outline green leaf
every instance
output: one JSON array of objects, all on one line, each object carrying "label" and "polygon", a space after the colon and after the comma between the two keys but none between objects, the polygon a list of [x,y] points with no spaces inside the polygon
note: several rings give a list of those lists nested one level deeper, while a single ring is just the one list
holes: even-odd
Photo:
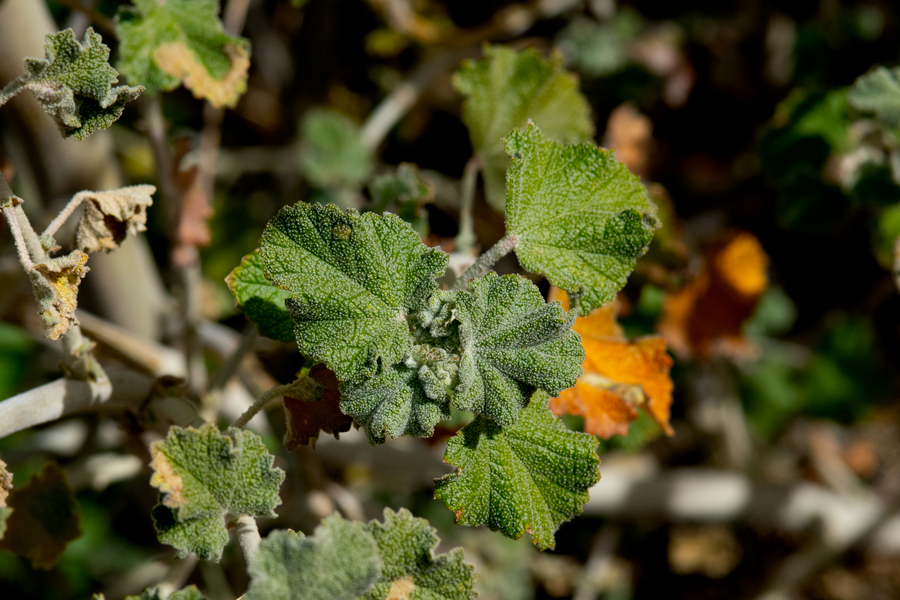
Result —
[{"label": "green leaf", "polygon": [[193,551],[202,558],[218,561],[223,547],[227,542],[226,515],[276,516],[272,509],[280,503],[278,490],[285,475],[281,469],[271,467],[274,459],[255,433],[231,427],[223,433],[214,424],[206,424],[200,429],[171,427],[165,440],[151,444],[153,476],[150,484],[160,489],[162,499],[153,512],[160,540],[177,548],[182,557]]},{"label": "green leaf", "polygon": [[403,509],[396,513],[387,508],[384,511],[384,523],[373,520],[364,527],[376,540],[383,562],[381,579],[361,597],[365,600],[383,600],[397,598],[416,600],[467,600],[475,598],[474,584],[476,579],[472,566],[465,563],[462,548],[455,548],[448,553],[435,556],[434,551],[439,541],[436,531],[429,525],[427,520],[413,517],[409,510]]},{"label": "green leaf", "polygon": [[529,124],[525,129],[513,131],[506,139],[506,150],[513,158],[508,174],[507,233],[516,239],[516,252],[522,266],[529,271],[547,276],[551,283],[570,292],[585,291],[578,306],[578,315],[586,315],[614,298],[617,291],[623,287],[638,258],[646,252],[659,221],[656,217],[656,207],[649,198],[645,187],[623,164],[616,162],[613,152],[600,149],[588,143],[567,147],[546,139],[535,125]]},{"label": "green leaf", "polygon": [[83,43],[79,43],[71,29],[48,35],[45,44],[45,59],[25,58],[26,75],[21,78],[25,88],[30,90],[46,112],[55,119],[65,137],[73,136],[80,140],[98,130],[107,128],[122,115],[125,104],[137,98],[143,92],[143,87],[113,86],[118,80],[118,72],[108,64],[109,48],[103,44],[101,36],[88,27]]},{"label": "green leaf", "polygon": [[373,212],[379,213],[391,209],[402,219],[410,223],[422,237],[428,234],[428,216],[422,205],[432,201],[434,193],[431,184],[420,178],[418,169],[415,165],[407,163],[401,163],[395,172],[375,177],[369,187],[372,200],[369,209]]},{"label": "green leaf", "polygon": [[517,540],[525,532],[531,532],[533,543],[541,549],[555,548],[554,532],[560,524],[579,514],[588,497],[588,489],[599,480],[598,459],[595,452],[597,440],[588,434],[571,432],[547,409],[549,397],[545,392],[537,392],[515,426],[502,428],[483,416],[478,417],[449,441],[444,461],[458,467],[457,472],[435,481],[435,495],[457,514],[457,523],[470,526],[485,525]]},{"label": "green leaf", "polygon": [[275,285],[265,277],[263,265],[258,249],[243,258],[241,262],[226,278],[226,282],[239,308],[258,328],[261,335],[283,342],[289,342],[295,340],[293,323],[284,302],[291,295]]},{"label": "green leaf", "polygon": [[321,188],[342,187],[359,188],[369,177],[373,167],[373,159],[371,151],[363,144],[356,124],[349,118],[332,110],[316,109],[306,113],[301,124],[301,132],[303,143],[300,155],[300,164],[302,172],[313,185]]},{"label": "green leaf", "polygon": [[455,86],[465,97],[463,108],[463,119],[468,128],[474,151],[484,157],[483,174],[488,201],[495,210],[503,211],[506,198],[505,174],[509,160],[503,150],[503,138],[515,128],[525,126],[529,119],[542,128],[551,139],[568,144],[588,141],[592,138],[593,128],[589,115],[588,103],[578,90],[578,79],[564,70],[561,57],[555,55],[547,61],[531,48],[519,52],[500,46],[485,47],[485,58],[477,61],[465,61],[454,79]]},{"label": "green leaf", "polygon": [[446,269],[448,256],[439,250],[426,247],[409,225],[394,215],[360,214],[352,209],[342,213],[337,207],[299,203],[282,209],[268,224],[262,236],[260,253],[266,273],[274,284],[291,293],[286,305],[294,321],[296,339],[301,353],[315,361],[324,361],[342,382],[358,374],[375,374],[379,358],[383,365],[397,364],[412,351],[407,315],[420,308],[437,285],[434,279]]},{"label": "green leaf", "polygon": [[879,66],[870,72],[858,78],[851,88],[848,97],[850,104],[857,109],[864,112],[871,112],[888,127],[895,128],[900,127],[900,67],[889,69]]},{"label": "green leaf", "polygon": [[121,41],[119,69],[129,80],[146,86],[149,93],[172,90],[183,84],[198,98],[204,98],[217,107],[233,107],[245,89],[249,63],[249,43],[245,38],[228,36],[218,18],[219,2],[215,0],[134,0],[134,6],[121,8],[117,16],[117,32]]},{"label": "green leaf", "polygon": [[343,520],[337,516],[327,517],[317,528],[312,536],[306,537],[299,533],[281,530],[271,532],[261,543],[256,558],[247,568],[252,580],[244,600],[353,600],[364,594],[379,577],[381,565],[375,540],[364,529],[362,524]]},{"label": "green leaf", "polygon": [[487,416],[502,427],[515,423],[535,389],[540,388],[554,394],[573,386],[582,372],[584,353],[580,338],[571,328],[574,320],[574,312],[570,317],[558,302],[547,304],[534,284],[522,277],[515,275],[498,276],[491,271],[484,278],[473,280],[467,291],[457,293],[456,308],[462,352],[459,365],[459,382],[452,399],[454,407]]}]

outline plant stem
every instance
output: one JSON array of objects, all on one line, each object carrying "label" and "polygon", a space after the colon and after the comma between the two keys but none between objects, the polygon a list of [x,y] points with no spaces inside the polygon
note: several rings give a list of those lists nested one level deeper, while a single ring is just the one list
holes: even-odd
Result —
[{"label": "plant stem", "polygon": [[262,409],[275,398],[287,395],[304,400],[316,400],[320,397],[322,386],[309,376],[309,372],[305,370],[303,374],[296,380],[289,384],[276,386],[264,392],[256,402],[252,405],[237,419],[232,423],[232,427],[242,428]]},{"label": "plant stem", "polygon": [[20,264],[30,274],[34,269],[34,263],[29,252],[23,233],[18,220],[15,207],[7,206],[2,209],[3,214],[7,221],[14,239]]},{"label": "plant stem", "polygon": [[451,287],[452,290],[460,290],[465,289],[468,285],[469,280],[482,276],[488,272],[495,263],[514,249],[517,243],[517,238],[512,235],[507,235],[499,240],[495,245],[477,259],[454,283]]},{"label": "plant stem", "polygon": [[85,199],[89,197],[89,193],[79,192],[73,196],[69,203],[64,208],[51,222],[40,236],[53,236],[58,230],[82,203]]},{"label": "plant stem", "polygon": [[109,378],[92,353],[95,343],[83,336],[80,326],[75,324],[61,337],[64,350],[64,363],[71,377],[84,381],[103,381]]},{"label": "plant stem", "polygon": [[0,106],[2,106],[16,95],[23,90],[28,81],[25,76],[20,76],[9,83],[0,90]]},{"label": "plant stem", "polygon": [[255,519],[251,516],[245,515],[240,515],[234,522],[234,527],[237,537],[245,558],[245,562],[249,565],[254,561],[258,551],[261,539]]},{"label": "plant stem", "polygon": [[474,199],[478,173],[483,165],[483,157],[479,154],[469,159],[465,166],[461,183],[460,224],[460,230],[456,240],[456,251],[465,254],[470,253],[476,241],[473,223],[473,215]]},{"label": "plant stem", "polygon": [[229,379],[234,375],[245,355],[253,349],[258,339],[257,326],[250,322],[245,329],[238,347],[228,358],[226,362],[214,373],[210,383],[208,391],[211,392],[224,388]]}]

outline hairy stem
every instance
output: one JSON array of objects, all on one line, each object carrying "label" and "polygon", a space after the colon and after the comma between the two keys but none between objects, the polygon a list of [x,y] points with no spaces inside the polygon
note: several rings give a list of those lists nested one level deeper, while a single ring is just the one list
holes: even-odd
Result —
[{"label": "hairy stem", "polygon": [[9,83],[0,90],[0,107],[5,104],[16,95],[23,90],[28,81],[25,76],[20,76]]},{"label": "hairy stem", "polygon": [[461,290],[466,288],[470,280],[480,277],[487,273],[494,264],[514,249],[517,243],[517,238],[512,235],[507,235],[499,240],[495,245],[477,259],[454,283],[451,288],[453,290]]},{"label": "hairy stem", "polygon": [[41,235],[43,236],[53,236],[65,222],[89,195],[85,193],[81,192],[75,195],[58,215],[54,218]]},{"label": "hairy stem", "polygon": [[483,156],[475,155],[466,163],[461,183],[460,226],[460,230],[456,240],[456,251],[467,255],[472,249],[476,240],[473,223],[473,207],[478,174],[483,165]]},{"label": "hairy stem", "polygon": [[13,236],[20,264],[29,273],[34,270],[34,263],[32,259],[16,214],[16,209],[11,206],[5,206],[2,210]]},{"label": "hairy stem", "polygon": [[77,323],[71,327],[61,339],[64,350],[64,363],[70,377],[84,381],[95,381],[100,382],[108,379],[107,375],[92,353],[95,343],[83,335],[80,327]]},{"label": "hairy stem", "polygon": [[245,562],[249,565],[254,561],[258,551],[261,539],[255,519],[251,516],[245,515],[240,515],[234,522],[234,528],[237,535],[238,541],[245,557]]},{"label": "hairy stem", "polygon": [[252,418],[275,398],[287,395],[302,400],[317,400],[321,395],[322,386],[309,376],[308,370],[304,372],[298,379],[289,384],[276,386],[264,392],[256,402],[252,405],[237,419],[232,423],[232,427],[243,428]]}]

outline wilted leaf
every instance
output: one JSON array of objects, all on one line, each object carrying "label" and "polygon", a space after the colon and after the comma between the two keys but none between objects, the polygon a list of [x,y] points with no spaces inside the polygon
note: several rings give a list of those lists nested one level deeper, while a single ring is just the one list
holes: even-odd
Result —
[{"label": "wilted leaf", "polygon": [[345,186],[355,188],[360,186],[368,179],[373,167],[373,159],[371,151],[363,145],[357,125],[348,117],[331,110],[318,109],[307,112],[301,124],[301,131],[303,145],[300,156],[300,164],[302,172],[313,185],[322,188]]},{"label": "wilted leaf", "polygon": [[[617,322],[618,302],[614,300],[586,316],[576,319],[573,329],[581,335],[585,351],[583,374],[574,387],[564,391],[550,401],[550,408],[557,416],[565,413],[582,415],[585,420],[585,431],[603,438],[628,434],[628,424],[638,417],[637,408],[642,407],[668,435],[673,434],[669,421],[673,385],[668,373],[673,361],[666,352],[665,340],[657,336],[650,336],[634,341],[627,340]],[[550,300],[561,300],[566,307],[567,301],[559,290],[555,288],[550,293]]]},{"label": "wilted leaf", "polygon": [[76,321],[74,313],[77,306],[77,294],[81,280],[90,269],[85,266],[89,256],[79,250],[73,250],[69,255],[53,258],[49,258],[35,265],[33,270],[29,272],[33,291],[39,306],[39,314],[43,323],[43,335],[55,341],[65,334]]},{"label": "wilted leaf", "polygon": [[80,518],[77,501],[71,489],[66,482],[64,473],[56,463],[49,463],[23,487],[13,490],[8,499],[9,508],[12,512],[6,523],[7,530],[0,543],[0,549],[6,549],[30,560],[33,567],[48,570],[57,564],[68,543],[81,535],[79,524]]},{"label": "wilted leaf", "polygon": [[381,565],[376,542],[360,523],[346,521],[336,515],[325,519],[309,537],[289,530],[277,530],[272,532],[261,542],[256,559],[247,567],[252,580],[244,600],[354,600],[364,594],[379,577]]},{"label": "wilted leaf", "polygon": [[6,501],[9,495],[9,491],[13,489],[13,474],[8,471],[6,463],[2,460],[0,460],[0,508],[4,508],[8,505]]},{"label": "wilted leaf", "polygon": [[533,49],[527,49],[520,52],[501,46],[485,47],[485,58],[477,61],[465,61],[454,79],[455,86],[464,96],[463,119],[468,128],[475,152],[484,158],[483,176],[488,201],[495,210],[503,211],[506,201],[505,173],[510,160],[504,153],[503,138],[515,128],[524,126],[530,120],[537,124],[549,138],[565,144],[585,142],[591,139],[593,132],[587,101],[579,92],[576,78],[565,71],[558,55],[546,60]]},{"label": "wilted leaf", "polygon": [[299,203],[284,208],[269,222],[262,236],[260,254],[265,270],[274,284],[291,293],[286,305],[294,321],[296,339],[301,353],[315,361],[324,361],[342,382],[359,373],[373,373],[379,357],[383,364],[395,364],[412,352],[407,315],[418,309],[437,286],[435,280],[446,268],[448,256],[439,250],[427,248],[409,225],[394,215],[359,214],[355,210],[341,211],[336,207]]},{"label": "wilted leaf", "polygon": [[900,127],[900,67],[889,69],[882,66],[878,66],[870,72],[858,78],[850,89],[848,99],[851,105],[860,111],[871,112],[887,126],[893,128]]},{"label": "wilted leaf", "polygon": [[706,247],[704,268],[681,289],[669,294],[664,305],[664,317],[658,328],[672,349],[681,357],[699,356],[705,358],[717,353],[745,356],[752,350],[742,335],[742,325],[752,315],[757,304],[768,285],[767,270],[769,259],[756,237],[747,232],[732,232],[712,242]]},{"label": "wilted leaf", "polygon": [[183,83],[198,98],[205,98],[215,107],[233,107],[246,88],[246,81],[249,64],[249,43],[246,39],[227,35],[218,18],[219,2],[215,0],[134,0],[134,6],[121,8],[117,16],[117,32],[121,42],[119,67],[129,80],[144,84],[150,93],[160,90],[169,91]]},{"label": "wilted leaf", "polygon": [[147,207],[152,205],[152,196],[156,191],[156,187],[149,185],[136,185],[103,192],[80,192],[73,197],[73,202],[81,198],[84,208],[81,220],[75,234],[75,246],[83,252],[90,253],[102,250],[109,251],[118,248],[128,235],[135,235],[139,232],[146,231]]},{"label": "wilted leaf", "polygon": [[617,291],[623,287],[638,258],[645,253],[659,224],[655,207],[642,184],[623,164],[617,162],[612,152],[600,149],[589,143],[573,146],[565,146],[545,139],[538,128],[530,124],[523,130],[515,130],[506,139],[506,150],[513,158],[508,173],[507,232],[516,239],[516,253],[523,267],[532,272],[546,275],[553,284],[568,291],[585,290],[577,309],[580,315],[585,315],[614,298]]},{"label": "wilted leaf", "polygon": [[364,528],[375,538],[383,563],[380,579],[362,596],[361,600],[465,600],[474,599],[477,595],[474,589],[475,577],[472,566],[465,563],[462,548],[456,548],[445,554],[433,555],[439,539],[427,520],[413,517],[409,511],[402,507],[397,513],[385,507],[383,524],[372,519]]},{"label": "wilted leaf", "polygon": [[339,407],[341,395],[338,389],[338,383],[333,373],[320,363],[310,368],[309,377],[314,380],[318,392],[317,397],[299,399],[288,396],[284,396],[284,407],[286,419],[286,430],[283,442],[288,451],[302,445],[310,444],[311,439],[314,445],[320,432],[330,433],[337,437],[339,433],[349,431],[353,418],[342,413]]},{"label": "wilted leaf", "polygon": [[555,547],[554,533],[560,524],[579,514],[588,497],[588,489],[599,480],[596,438],[587,434],[569,431],[547,408],[549,396],[540,390],[535,394],[515,425],[502,429],[487,417],[479,416],[449,441],[444,461],[458,467],[457,472],[435,481],[435,495],[457,514],[457,523],[470,526],[485,525],[517,540],[524,532],[530,532],[535,545],[542,549]]},{"label": "wilted leaf", "polygon": [[482,279],[472,280],[468,290],[456,294],[456,317],[459,321],[460,342],[463,350],[459,364],[459,383],[452,400],[454,407],[484,415],[503,427],[514,424],[535,390],[539,388],[555,394],[573,385],[580,374],[584,354],[578,337],[571,329],[572,320],[558,303],[546,304],[537,287],[527,279],[514,275],[499,276],[491,271]]},{"label": "wilted leaf", "polygon": [[280,502],[278,491],[285,472],[271,466],[274,459],[255,433],[235,428],[220,432],[214,424],[206,424],[201,429],[172,427],[166,439],[151,444],[152,467],[155,471],[150,483],[161,491],[161,503],[152,511],[161,540],[177,548],[182,557],[193,551],[203,558],[217,561],[227,541],[225,514],[275,517],[273,510]]},{"label": "wilted leaf", "polygon": [[82,139],[95,131],[109,127],[123,112],[125,104],[137,98],[143,92],[143,87],[113,86],[118,80],[118,72],[108,64],[109,48],[102,43],[102,38],[90,28],[85,31],[84,42],[79,43],[71,29],[47,35],[45,45],[45,59],[25,58],[26,73],[23,77],[24,87],[30,90],[46,112],[56,120],[64,136]]},{"label": "wilted leaf", "polygon": [[226,282],[239,308],[258,328],[261,335],[280,341],[289,342],[294,340],[294,325],[285,305],[285,300],[290,297],[290,293],[279,288],[266,277],[259,251],[257,250],[243,258],[241,262],[226,278]]}]

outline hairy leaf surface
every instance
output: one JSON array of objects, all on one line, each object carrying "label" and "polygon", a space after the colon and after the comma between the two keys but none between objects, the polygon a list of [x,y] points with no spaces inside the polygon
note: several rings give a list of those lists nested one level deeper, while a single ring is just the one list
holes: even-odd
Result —
[{"label": "hairy leaf surface", "polygon": [[488,201],[495,210],[503,211],[506,199],[505,173],[510,159],[504,154],[502,138],[515,128],[524,126],[530,118],[552,139],[566,144],[589,141],[594,133],[587,101],[579,92],[576,78],[565,71],[559,55],[546,60],[531,48],[518,52],[500,45],[485,48],[485,58],[477,61],[466,61],[454,79],[455,86],[465,96],[463,119],[468,128],[475,152],[485,157],[483,173]]},{"label": "hairy leaf surface", "polygon": [[876,117],[889,127],[895,128],[900,127],[900,68],[896,67],[891,69],[879,66],[870,72],[858,78],[849,91],[848,100],[853,107],[861,111],[875,113]]},{"label": "hairy leaf surface", "polygon": [[523,268],[546,276],[555,285],[570,292],[585,291],[577,310],[580,315],[585,315],[614,298],[617,291],[623,287],[638,258],[646,252],[655,230],[659,225],[655,207],[641,182],[623,164],[616,162],[613,152],[598,148],[588,143],[568,147],[546,139],[536,125],[530,124],[524,129],[513,131],[506,139],[506,150],[513,158],[508,172],[507,233],[516,238],[516,252]]},{"label": "hairy leaf surface", "polygon": [[489,419],[479,416],[449,441],[444,461],[458,467],[457,472],[435,481],[435,495],[457,514],[457,523],[470,526],[485,525],[517,540],[525,532],[531,532],[533,543],[541,549],[555,547],[554,533],[561,523],[580,513],[588,497],[588,489],[599,480],[598,459],[595,451],[597,444],[596,439],[587,434],[569,431],[548,409],[548,394],[537,392],[514,426],[502,428]]},{"label": "hairy leaf surface", "polygon": [[453,396],[454,407],[487,416],[501,426],[514,424],[536,388],[540,388],[555,394],[573,385],[580,374],[584,353],[579,336],[571,330],[572,321],[559,303],[547,304],[534,284],[522,277],[514,275],[499,276],[491,271],[483,279],[472,280],[469,289],[456,295],[456,316],[458,320],[462,352],[459,365],[459,384]]},{"label": "hairy leaf surface", "polygon": [[290,297],[290,293],[278,287],[265,277],[264,266],[257,250],[243,258],[241,262],[227,277],[226,281],[239,309],[257,326],[261,335],[283,342],[289,342],[295,339],[293,322],[285,305],[285,300]]},{"label": "hairy leaf surface", "polygon": [[342,382],[360,373],[375,374],[379,358],[386,365],[397,363],[412,350],[407,315],[422,306],[436,286],[435,277],[444,272],[448,259],[445,253],[425,246],[410,226],[394,215],[360,214],[353,209],[343,212],[336,207],[299,203],[282,209],[268,224],[262,236],[260,253],[266,272],[274,283],[292,294],[286,303],[294,322],[296,339],[301,353],[314,360],[326,362]]}]

